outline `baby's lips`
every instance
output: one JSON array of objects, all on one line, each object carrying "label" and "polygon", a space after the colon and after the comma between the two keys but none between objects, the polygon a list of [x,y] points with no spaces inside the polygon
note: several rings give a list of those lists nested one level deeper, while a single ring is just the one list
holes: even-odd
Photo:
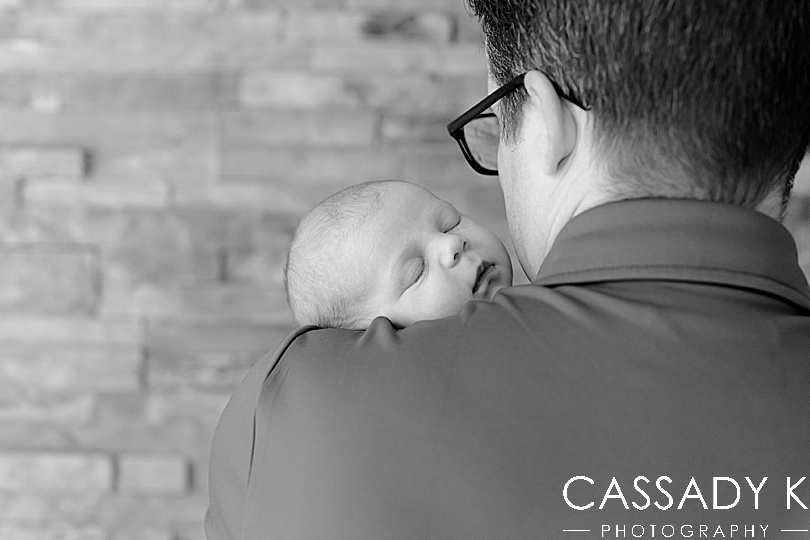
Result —
[{"label": "baby's lips", "polygon": [[489,294],[490,285],[491,283],[498,273],[498,269],[496,265],[492,263],[487,263],[485,262],[478,266],[476,278],[473,287],[473,294],[476,299],[489,299],[493,295]]}]

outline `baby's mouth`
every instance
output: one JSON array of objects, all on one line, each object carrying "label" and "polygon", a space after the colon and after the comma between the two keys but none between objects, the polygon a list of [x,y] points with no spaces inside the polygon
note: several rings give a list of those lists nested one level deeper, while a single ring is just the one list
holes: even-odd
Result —
[{"label": "baby's mouth", "polygon": [[474,282],[472,290],[473,295],[476,295],[480,290],[485,289],[497,271],[495,264],[490,262],[482,262],[478,267],[475,281]]}]

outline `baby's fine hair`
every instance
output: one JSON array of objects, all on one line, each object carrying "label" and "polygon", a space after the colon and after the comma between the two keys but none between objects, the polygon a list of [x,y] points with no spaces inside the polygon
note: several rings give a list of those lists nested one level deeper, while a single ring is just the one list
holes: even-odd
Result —
[{"label": "baby's fine hair", "polygon": [[284,287],[296,323],[300,325],[312,324],[320,327],[351,328],[356,326],[360,308],[364,300],[363,284],[354,279],[347,279],[352,272],[349,257],[339,252],[347,238],[361,226],[380,206],[387,181],[374,181],[351,186],[327,198],[307,213],[302,219],[293,237],[284,270]]}]

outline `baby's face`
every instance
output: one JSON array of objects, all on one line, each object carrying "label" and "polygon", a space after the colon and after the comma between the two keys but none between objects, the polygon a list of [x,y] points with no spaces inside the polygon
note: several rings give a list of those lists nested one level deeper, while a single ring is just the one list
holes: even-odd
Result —
[{"label": "baby's face", "polygon": [[352,240],[355,253],[364,255],[365,261],[360,260],[361,274],[368,277],[369,297],[366,306],[369,320],[384,314],[396,325],[407,326],[416,321],[440,318],[458,313],[466,302],[473,300],[490,300],[497,290],[512,284],[512,267],[506,248],[494,234],[425,189],[412,184],[397,182],[389,184],[379,209],[357,232]]}]

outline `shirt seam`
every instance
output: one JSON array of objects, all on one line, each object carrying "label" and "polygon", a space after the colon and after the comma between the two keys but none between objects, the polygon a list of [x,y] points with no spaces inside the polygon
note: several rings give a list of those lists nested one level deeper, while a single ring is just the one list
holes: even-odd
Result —
[{"label": "shirt seam", "polygon": [[[778,279],[753,272],[739,270],[719,269],[696,265],[662,264],[641,264],[637,265],[609,266],[601,266],[578,270],[570,270],[547,275],[537,279],[535,283],[542,284],[544,281],[569,275],[585,274],[591,272],[597,272],[638,269],[678,269],[699,270],[703,272],[714,273],[736,274],[759,279],[785,287],[797,293],[810,302],[810,298],[805,291]],[[644,280],[650,280],[661,279],[657,276],[627,276],[619,278],[605,276],[594,281]],[[669,280],[686,281],[703,281],[696,277],[671,277]]]}]

